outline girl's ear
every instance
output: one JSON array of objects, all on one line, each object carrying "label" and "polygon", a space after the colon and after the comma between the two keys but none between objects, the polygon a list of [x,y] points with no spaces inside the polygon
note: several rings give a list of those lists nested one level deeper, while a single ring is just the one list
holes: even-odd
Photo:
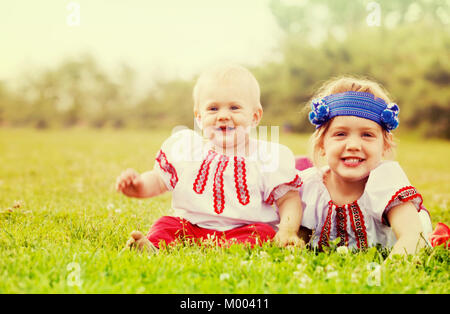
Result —
[{"label": "girl's ear", "polygon": [[382,158],[390,157],[392,154],[393,145],[394,145],[393,137],[392,133],[385,132],[387,133],[385,135],[384,133],[383,141],[384,139],[383,148]]},{"label": "girl's ear", "polygon": [[326,155],[325,150],[322,148],[320,148],[320,155],[321,157],[325,157]]},{"label": "girl's ear", "polygon": [[323,138],[321,138],[318,144],[319,154],[322,158],[323,157],[326,155],[324,144]]}]

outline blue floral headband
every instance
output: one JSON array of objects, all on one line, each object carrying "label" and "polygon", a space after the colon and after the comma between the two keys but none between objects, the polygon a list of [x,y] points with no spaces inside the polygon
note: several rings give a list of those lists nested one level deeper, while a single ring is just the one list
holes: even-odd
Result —
[{"label": "blue floral headband", "polygon": [[309,114],[309,121],[319,129],[325,123],[334,117],[339,116],[355,116],[371,120],[382,126],[385,130],[389,131],[393,130],[398,126],[399,122],[398,116],[399,112],[399,107],[394,103],[387,104],[382,98],[376,98],[372,93],[350,91],[342,93],[333,94],[320,99],[314,99],[311,104],[312,111]]}]

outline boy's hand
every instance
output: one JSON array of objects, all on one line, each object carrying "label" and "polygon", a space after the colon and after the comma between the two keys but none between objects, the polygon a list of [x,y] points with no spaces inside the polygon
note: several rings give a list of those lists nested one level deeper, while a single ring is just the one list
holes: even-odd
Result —
[{"label": "boy's hand", "polygon": [[117,177],[116,182],[116,190],[130,197],[139,197],[142,195],[144,184],[144,182],[140,174],[133,169],[130,168],[122,172],[120,176]]},{"label": "boy's hand", "polygon": [[288,192],[283,196],[276,201],[280,217],[279,231],[277,233],[274,238],[276,244],[283,247],[288,245],[292,245],[301,247],[305,246],[304,241],[300,239],[298,235],[298,231],[301,225],[302,212],[302,208],[301,201],[298,191],[292,191]]},{"label": "boy's hand", "polygon": [[298,237],[298,236],[296,232],[292,232],[286,231],[280,229],[276,234],[274,238],[275,243],[279,246],[282,247],[289,245],[292,245],[298,247],[304,247],[305,245],[304,241]]}]

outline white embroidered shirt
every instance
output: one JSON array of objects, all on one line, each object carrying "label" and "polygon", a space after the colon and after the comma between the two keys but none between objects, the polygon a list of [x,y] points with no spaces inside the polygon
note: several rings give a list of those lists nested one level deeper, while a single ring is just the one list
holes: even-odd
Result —
[{"label": "white embroidered shirt", "polygon": [[314,167],[299,172],[303,180],[303,184],[300,190],[304,212],[302,221],[302,225],[313,230],[312,245],[320,249],[324,246],[328,246],[330,241],[341,238],[338,245],[345,245],[351,248],[358,248],[362,249],[380,244],[384,247],[391,247],[396,243],[396,238],[386,218],[387,212],[395,206],[403,202],[410,201],[416,206],[423,226],[425,235],[431,232],[431,222],[428,213],[422,205],[422,197],[410,183],[406,175],[398,163],[393,161],[384,161],[378,167],[371,171],[362,196],[353,203],[342,206],[337,206],[333,203],[323,180],[323,175],[328,171],[330,167],[318,168]]},{"label": "white embroidered shirt", "polygon": [[260,140],[250,139],[250,154],[246,156],[229,156],[220,154],[211,149],[212,145],[203,142],[203,138],[191,130],[184,130],[174,134],[164,142],[156,158],[155,168],[160,174],[168,189],[172,191],[172,205],[175,215],[186,219],[192,223],[204,228],[222,231],[238,227],[246,224],[261,223],[270,224],[276,231],[279,218],[277,210],[272,204],[290,190],[298,190],[301,185],[301,180],[295,167],[295,160],[291,151],[283,145]]}]

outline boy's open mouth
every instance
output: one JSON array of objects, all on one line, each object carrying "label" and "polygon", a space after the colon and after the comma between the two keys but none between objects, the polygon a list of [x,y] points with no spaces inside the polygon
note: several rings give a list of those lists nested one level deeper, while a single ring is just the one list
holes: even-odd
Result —
[{"label": "boy's open mouth", "polygon": [[215,129],[218,131],[220,131],[224,133],[229,132],[235,130],[235,128],[233,127],[223,126],[221,126]]}]

